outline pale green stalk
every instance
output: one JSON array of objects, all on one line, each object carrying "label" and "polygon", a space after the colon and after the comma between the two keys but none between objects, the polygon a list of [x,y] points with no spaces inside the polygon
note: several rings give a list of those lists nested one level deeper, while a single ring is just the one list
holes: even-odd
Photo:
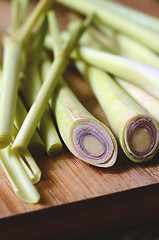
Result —
[{"label": "pale green stalk", "polygon": [[52,109],[55,115],[56,121],[62,138],[68,148],[75,156],[81,160],[86,162],[92,165],[100,167],[109,167],[115,164],[117,156],[117,144],[115,139],[112,133],[107,126],[100,122],[87,111],[82,105],[65,82],[61,80],[56,89],[53,96],[52,101]]},{"label": "pale green stalk", "polygon": [[5,147],[10,143],[12,136],[15,111],[17,98],[18,84],[19,72],[20,68],[20,64],[21,46],[17,41],[12,39],[8,39],[5,43],[4,50],[3,64],[2,83],[1,91],[0,112],[0,148],[4,148]]},{"label": "pale green stalk", "polygon": [[43,0],[39,1],[35,8],[26,21],[15,31],[14,36],[18,41],[24,44],[28,39],[29,38],[33,28],[37,22],[40,16],[48,10],[54,2],[56,0]]},{"label": "pale green stalk", "polygon": [[[107,48],[114,50],[114,53],[123,56],[151,65],[158,68],[159,66],[159,59],[158,55],[140,43],[134,40],[123,34],[116,32],[110,37],[107,36],[107,28],[104,26],[100,24],[97,24],[97,28],[99,28],[100,34],[94,31],[93,33],[92,31],[93,36],[96,37],[97,40],[100,44],[101,42],[101,47],[105,46],[105,50]],[[113,49],[108,44],[108,37],[110,42],[111,41],[112,41]],[[86,42],[85,45],[87,44],[88,45],[90,43]]]},{"label": "pale green stalk", "polygon": [[[107,51],[114,53],[118,52],[117,51],[117,47],[113,37],[106,37],[98,30],[95,27],[91,26],[90,26],[87,31],[86,30],[80,39],[79,44],[79,45],[83,45],[95,48],[100,50]],[[74,19],[74,20],[70,22],[67,26],[67,29],[61,33],[61,37],[63,44],[66,44],[69,38],[70,38],[70,34],[73,33],[76,26],[80,20],[78,19]],[[47,40],[46,44],[48,44],[47,49],[48,47],[50,48],[49,44],[50,40],[46,39]]]},{"label": "pale green stalk", "polygon": [[54,51],[54,56],[55,58],[59,56],[59,55],[63,53],[62,51],[63,51],[62,45],[61,41],[60,32],[57,20],[55,13],[56,12],[50,11],[48,13],[48,17],[49,27],[52,43],[53,53]]},{"label": "pale green stalk", "polygon": [[81,62],[76,62],[76,66],[80,72],[88,82],[104,111],[115,135],[119,141],[122,148],[128,158],[135,162],[141,162],[149,160],[155,155],[158,150],[159,142],[159,131],[157,122],[139,105],[131,98],[129,96],[126,92],[122,90],[108,74],[98,69],[87,65]]},{"label": "pale green stalk", "polygon": [[[41,172],[35,161],[27,149],[26,149],[24,154],[20,156],[18,156],[22,164],[30,178],[33,183],[35,183],[39,181],[41,176]],[[13,132],[12,139],[13,139],[16,137],[18,130],[19,129],[27,114],[27,112],[21,100],[18,97],[17,101],[15,117],[14,122]],[[34,147],[34,151],[35,151],[35,147],[38,147],[38,150],[39,152],[42,147],[44,150],[44,145],[40,137],[37,132],[35,132],[31,141],[32,147]],[[1,83],[1,76],[0,78],[0,85]],[[1,75],[1,70],[0,73]]]},{"label": "pale green stalk", "polygon": [[[157,54],[156,54],[148,48],[136,41],[130,38],[123,34],[117,32],[113,34],[114,35],[108,37],[107,34],[107,28],[102,25],[97,24],[99,25],[96,26],[100,29],[98,30],[93,27],[90,28],[89,31],[85,32],[80,40],[80,44],[86,46],[105,51],[111,52],[115,54],[130,58],[139,61],[153,66],[159,68],[159,58]],[[76,24],[77,20],[76,21],[70,22],[68,28],[68,30],[72,32],[73,31]],[[64,34],[64,41],[67,41],[66,34],[69,35],[69,31],[65,31]]]},{"label": "pale green stalk", "polygon": [[[45,145],[46,152],[47,152],[50,157],[61,152],[62,148],[62,144],[57,132],[52,116],[49,106],[46,106],[46,108],[37,127],[41,137],[42,138]],[[34,102],[39,91],[42,85],[40,75],[37,64],[33,63],[32,63],[30,67],[29,65],[26,71],[26,79],[23,80],[23,82],[21,90],[27,106],[29,110],[30,108]],[[28,147],[25,145],[21,146],[21,150],[24,151]]]},{"label": "pale green stalk", "polygon": [[[29,151],[28,149],[24,149],[26,150],[21,154],[17,155],[17,156],[19,159],[22,165],[32,182],[34,184],[40,181],[41,177],[41,171],[38,166],[33,157]],[[14,124],[14,128],[13,139],[14,140],[18,132],[18,130]]]},{"label": "pale green stalk", "polygon": [[25,18],[29,2],[29,0],[12,0],[11,3],[11,17],[10,28],[10,32],[13,32],[19,28],[23,22]]},{"label": "pale green stalk", "polygon": [[109,0],[85,0],[97,5],[110,10],[127,18],[142,25],[151,29],[159,32],[159,19],[156,17],[149,15],[145,13],[129,7],[117,2]]},{"label": "pale green stalk", "polygon": [[137,40],[138,41],[151,49],[156,52],[159,53],[159,33],[155,32],[154,31],[143,26],[113,12],[108,9],[104,8],[99,5],[92,3],[94,2],[88,1],[78,0],[74,1],[70,0],[56,0],[60,3],[75,10],[76,11],[81,13],[85,15],[89,14],[93,12],[97,15],[96,20],[107,26],[112,28],[117,31],[125,34],[132,38]]},{"label": "pale green stalk", "polygon": [[[47,26],[46,17],[42,16],[41,22],[37,30],[32,37],[29,42],[28,45],[27,57],[28,61],[25,72],[26,72],[26,77],[21,85],[21,91],[25,100],[28,109],[31,109],[30,108],[34,102],[39,91],[42,85],[42,84],[39,71],[39,54],[41,54],[41,50],[43,46],[43,40],[47,30]],[[52,156],[61,152],[62,148],[62,144],[59,137],[53,121],[52,115],[48,105],[47,106],[41,119],[38,125],[38,129],[41,136],[45,144],[46,150],[49,156],[52,157]],[[28,146],[24,145],[23,150]],[[32,44],[32,47],[30,47],[30,44]]]},{"label": "pale green stalk", "polygon": [[83,32],[88,26],[91,23],[92,19],[92,15],[91,17],[89,16],[85,21],[81,22],[74,33],[71,39],[67,45],[63,52],[63,55],[61,55],[55,58],[49,71],[45,81],[44,82],[36,98],[36,100],[30,109],[26,118],[24,121],[22,126],[11,148],[15,151],[21,148],[21,146],[26,145],[26,147],[29,143],[33,133],[35,130],[42,115],[43,114],[49,100],[61,76],[66,68],[68,64],[70,54],[77,43],[79,38]]},{"label": "pale green stalk", "polygon": [[[102,47],[102,45],[93,35],[88,33],[88,31],[86,31],[82,36],[80,39],[79,44],[80,46],[83,45],[92,47],[96,49],[103,50],[105,50],[109,51],[114,52],[113,46],[111,47],[108,42],[108,45],[105,43]],[[61,37],[63,46],[65,46],[66,45],[70,38],[71,33],[70,33],[66,30],[61,33]],[[46,49],[51,50],[52,50],[52,39],[50,35],[48,33],[47,36],[46,35],[44,45]],[[112,39],[110,44],[113,45],[113,42]],[[107,47],[105,46],[107,45]]]},{"label": "pale green stalk", "polygon": [[29,17],[21,27],[11,36],[6,41],[4,47],[3,67],[2,86],[2,90],[0,106],[0,148],[4,148],[10,143],[12,134],[15,111],[19,81],[20,61],[21,57],[22,45],[26,42],[29,37],[34,26],[42,13],[45,12],[53,1],[45,0],[41,0],[37,5],[34,10]]},{"label": "pale green stalk", "polygon": [[22,201],[33,204],[38,202],[40,198],[40,196],[38,192],[32,183],[20,162],[20,161],[17,155],[11,151],[10,146],[8,146],[8,147],[2,150],[0,150],[0,160],[8,178],[12,186],[15,193]]},{"label": "pale green stalk", "polygon": [[41,178],[41,171],[38,166],[30,152],[26,149],[25,153],[20,155],[20,161],[23,167],[30,178],[33,184],[35,184],[39,182]]},{"label": "pale green stalk", "polygon": [[[65,143],[69,149],[75,156],[84,161],[90,164],[100,167],[108,167],[112,166],[116,162],[117,154],[117,144],[115,139],[111,132],[105,125],[101,123],[90,114],[81,104],[69,88],[64,81],[61,81],[55,91],[54,96],[50,102],[50,104],[56,118],[56,121],[61,135]],[[59,31],[58,30],[55,37],[52,32],[53,48],[55,55],[55,57],[62,54],[61,49],[62,49]],[[45,59],[41,66],[43,79],[45,79],[46,72],[51,68],[49,61]],[[55,26],[53,27],[57,28],[56,23],[52,15],[52,20]],[[76,25],[72,32],[72,36],[78,25]],[[64,43],[67,45],[68,42]],[[72,38],[70,36],[69,40]],[[52,27],[50,23],[51,28]]]},{"label": "pale green stalk", "polygon": [[159,58],[157,54],[156,54],[152,51],[141,44],[128,37],[123,35],[124,34],[118,34],[116,35],[116,39],[118,46],[119,50],[118,54],[135,60],[151,65],[157,68],[159,68]]},{"label": "pale green stalk", "polygon": [[[31,152],[39,155],[44,153],[45,152],[45,148],[44,143],[41,138],[37,130],[34,133],[32,138],[28,147]],[[27,115],[27,111],[23,103],[19,97],[18,96],[17,102],[15,115],[14,124],[18,130],[18,132],[24,120]],[[23,152],[26,150],[24,147]]]},{"label": "pale green stalk", "polygon": [[[17,99],[15,114],[14,123],[14,124],[18,130],[19,130],[27,114],[27,111],[25,107],[20,98],[19,96]],[[45,149],[44,148],[44,144],[37,131],[36,130],[33,136],[29,145],[29,148],[31,152],[37,153],[37,150],[40,153],[44,153]],[[1,96],[1,92],[2,76],[2,72],[0,69],[0,94]],[[21,79],[22,81],[24,80],[22,79]]]},{"label": "pale green stalk", "polygon": [[147,91],[158,98],[159,94],[159,78],[158,80],[159,73],[159,69],[149,65],[143,63],[128,59],[124,57],[119,56],[87,47],[78,47],[77,49],[74,53],[73,57],[78,58],[88,63],[112,74],[119,77],[124,79],[138,86]]},{"label": "pale green stalk", "polygon": [[116,80],[125,91],[137,102],[144,108],[148,111],[149,114],[155,118],[158,123],[159,123],[159,100],[148,93],[144,91],[136,86],[120,78],[115,78]]}]

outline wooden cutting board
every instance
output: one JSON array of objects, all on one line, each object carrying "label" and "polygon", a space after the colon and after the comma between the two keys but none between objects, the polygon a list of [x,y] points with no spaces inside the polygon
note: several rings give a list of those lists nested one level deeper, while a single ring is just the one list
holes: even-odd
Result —
[{"label": "wooden cutting board", "polygon": [[[142,164],[136,164],[127,159],[120,148],[117,161],[115,165],[108,169],[100,169],[84,163],[73,156],[64,146],[61,154],[55,157],[51,158],[44,156],[36,158],[38,164],[42,171],[42,179],[36,186],[41,195],[41,199],[39,203],[35,205],[31,205],[24,203],[16,197],[6,176],[0,166],[0,236],[3,240],[12,238],[17,240],[28,239],[45,239],[49,236],[53,236],[53,239],[76,239],[77,236],[86,236],[100,232],[119,228],[156,219],[159,219],[159,154],[150,162]],[[102,110],[90,89],[82,80],[78,74],[70,69],[68,69],[65,74],[68,83],[85,107],[97,118],[107,124],[107,120]],[[121,0],[120,2],[159,17],[159,2],[152,0]],[[0,0],[0,28],[5,30],[9,23],[9,11],[10,1]],[[61,28],[64,28],[69,18],[70,11],[63,7],[57,5],[56,10]]]}]

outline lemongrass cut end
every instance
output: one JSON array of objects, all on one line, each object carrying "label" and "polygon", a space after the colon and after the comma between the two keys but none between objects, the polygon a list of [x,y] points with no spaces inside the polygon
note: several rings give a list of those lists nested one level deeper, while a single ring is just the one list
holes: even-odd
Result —
[{"label": "lemongrass cut end", "polygon": [[17,144],[15,145],[16,146],[12,145],[11,150],[15,153],[20,154],[24,154],[26,150],[26,146],[24,146],[21,144]]},{"label": "lemongrass cut end", "polygon": [[59,154],[62,150],[62,144],[60,143],[56,143],[54,144],[49,148],[48,152],[47,152],[50,157],[52,157]]},{"label": "lemongrass cut end", "polygon": [[109,129],[108,127],[101,123],[96,120],[88,119],[82,119],[78,121],[77,121],[72,130],[72,136],[71,138],[73,146],[73,152],[75,156],[84,161],[92,165],[100,167],[110,167],[115,164],[117,156],[117,144],[113,134],[112,133]]},{"label": "lemongrass cut end", "polygon": [[12,139],[12,136],[9,134],[3,134],[5,135],[0,135],[0,149],[6,148],[10,143]]},{"label": "lemongrass cut end", "polygon": [[124,137],[125,145],[128,151],[128,155],[132,161],[136,162],[141,162],[150,160],[154,156],[158,149],[159,145],[159,131],[158,126],[155,120],[150,117],[146,116],[141,116],[135,118],[128,122],[124,132]]},{"label": "lemongrass cut end", "polygon": [[16,191],[16,195],[23,201],[30,204],[35,204],[39,202],[40,200],[40,193],[39,195],[38,191],[34,191],[36,192],[33,194],[28,194],[24,195],[24,193],[19,192],[21,191]]}]

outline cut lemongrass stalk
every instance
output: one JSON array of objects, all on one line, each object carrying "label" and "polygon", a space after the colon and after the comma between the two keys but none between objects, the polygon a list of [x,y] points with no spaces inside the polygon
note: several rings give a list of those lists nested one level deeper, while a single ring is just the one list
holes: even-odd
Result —
[{"label": "cut lemongrass stalk", "polygon": [[33,184],[35,184],[39,182],[41,178],[41,171],[35,161],[33,157],[29,151],[27,150],[26,149],[25,153],[20,155],[20,161],[26,172],[30,178]]},{"label": "cut lemongrass stalk", "polygon": [[[112,49],[116,51],[116,54],[126,57],[145,63],[153,66],[158,68],[159,66],[159,59],[157,54],[156,54],[148,48],[137,41],[123,34],[117,32],[110,38],[112,42],[115,42],[115,46],[117,47]],[[105,47],[108,47],[107,40],[108,38],[106,33],[105,33],[107,28],[104,26],[100,24],[97,25],[97,26],[101,32],[101,34],[96,34],[96,32],[92,32],[92,34],[96,35],[97,40],[100,42],[102,42],[102,46],[105,45]],[[106,38],[106,42],[105,40]]]},{"label": "cut lemongrass stalk", "polygon": [[[41,137],[45,145],[46,152],[47,152],[50,157],[61,152],[62,148],[62,144],[57,132],[52,116],[49,106],[46,106],[46,108],[43,114],[37,127]],[[26,71],[26,76],[27,78],[23,80],[23,82],[21,90],[27,106],[29,110],[32,105],[42,85],[40,75],[37,64],[33,63]],[[26,145],[21,146],[21,151],[23,147],[24,152],[27,147]]]},{"label": "cut lemongrass stalk", "polygon": [[26,21],[15,31],[14,36],[18,41],[24,44],[28,39],[30,35],[33,28],[38,20],[40,16],[48,10],[49,10],[49,7],[53,4],[55,0],[40,0],[37,5]]},{"label": "cut lemongrass stalk", "polygon": [[26,41],[30,35],[32,29],[36,23],[41,14],[46,11],[48,7],[54,1],[46,0],[41,0],[37,5],[33,12],[31,13],[29,17],[21,27],[5,41],[4,50],[3,71],[2,82],[2,86],[0,108],[0,116],[1,114],[0,123],[0,148],[6,147],[10,142],[12,134],[16,103],[17,97],[17,93],[19,82],[19,74],[20,64],[21,50],[22,46]]},{"label": "cut lemongrass stalk", "polygon": [[116,80],[125,91],[137,102],[144,108],[148,111],[149,114],[155,118],[158,123],[159,123],[159,100],[143,90],[132,84],[120,78],[115,78]]},{"label": "cut lemongrass stalk", "polygon": [[153,95],[158,98],[159,96],[159,81],[158,77],[159,73],[159,69],[154,67],[134,60],[128,59],[124,57],[97,50],[87,47],[83,46],[78,48],[77,49],[72,56],[72,57],[81,59],[89,64],[93,65],[99,68],[116,76],[124,79],[131,82],[136,85],[147,91]]},{"label": "cut lemongrass stalk", "polygon": [[56,121],[61,135],[63,140],[70,151],[78,158],[92,165],[100,167],[109,167],[115,164],[117,156],[117,144],[115,139],[112,133],[107,126],[102,123],[93,117],[82,105],[67,85],[61,80],[54,93],[52,100],[52,109],[55,115]]},{"label": "cut lemongrass stalk", "polygon": [[118,139],[123,150],[128,157],[130,159],[135,162],[141,162],[150,160],[156,153],[158,149],[159,143],[159,131],[157,122],[139,105],[124,91],[115,82],[108,74],[98,69],[87,65],[81,62],[76,62],[76,66],[81,73],[88,82],[102,107],[108,119],[114,133]]},{"label": "cut lemongrass stalk", "polygon": [[[18,130],[19,130],[27,114],[27,111],[25,107],[20,98],[19,96],[17,99],[16,109],[15,113],[14,124]],[[40,153],[44,153],[45,150],[44,145],[44,144],[37,131],[36,130],[33,136],[29,145],[29,148],[32,152],[32,149],[34,153],[38,151]],[[0,71],[0,96],[1,94],[1,85],[2,75],[2,71]],[[14,131],[14,126],[13,129]]]},{"label": "cut lemongrass stalk", "polygon": [[49,156],[52,157],[55,155],[59,154],[62,150],[62,143],[60,139],[55,126],[53,120],[49,107],[48,106],[44,113],[40,121],[40,123],[38,126],[39,131],[42,138],[45,143],[46,150]]},{"label": "cut lemongrass stalk", "polygon": [[[39,91],[42,85],[38,67],[38,63],[39,61],[38,57],[40,52],[43,45],[43,40],[46,33],[47,27],[47,25],[45,15],[43,15],[40,20],[41,20],[37,30],[36,31],[30,40],[31,40],[32,44],[32,48],[29,41],[28,46],[29,50],[27,52],[28,63],[26,67],[26,78],[23,79],[21,86],[21,91],[26,104],[29,110],[31,106],[36,98],[37,94]],[[52,115],[48,106],[47,106],[45,111],[38,126],[39,133],[43,140],[44,141],[46,150],[49,156],[51,157],[55,154],[61,152],[62,148],[62,144],[58,135],[57,131],[53,122]],[[26,147],[24,144],[23,148],[24,152]]]},{"label": "cut lemongrass stalk", "polygon": [[4,49],[3,71],[2,82],[2,86],[0,108],[0,116],[1,114],[0,123],[0,148],[6,147],[10,142],[12,134],[16,103],[17,97],[17,93],[19,82],[19,77],[20,61],[22,45],[23,45],[30,35],[32,29],[36,23],[41,14],[46,11],[48,7],[54,1],[46,0],[41,0],[29,17],[21,27],[7,39],[5,40]]},{"label": "cut lemongrass stalk", "polygon": [[[34,159],[30,153],[28,149],[24,149],[26,150],[21,154],[17,155],[21,163],[25,170],[32,182],[34,184],[40,181],[41,175],[41,171],[38,166]],[[14,124],[13,139],[16,137],[18,131],[15,125]]]},{"label": "cut lemongrass stalk", "polygon": [[61,53],[62,55],[62,50],[63,50],[60,36],[60,32],[57,20],[55,13],[56,12],[50,11],[49,10],[48,14],[49,30],[50,28],[52,42],[52,46],[55,58],[59,56]]},{"label": "cut lemongrass stalk", "polygon": [[27,116],[24,121],[22,126],[14,142],[13,141],[12,149],[15,151],[21,148],[21,146],[28,145],[33,134],[37,126],[51,96],[60,78],[68,64],[69,60],[69,56],[77,43],[84,30],[89,26],[93,19],[92,15],[87,17],[84,21],[79,24],[76,30],[68,43],[66,47],[63,51],[63,54],[55,58],[44,82],[41,88],[36,97],[36,100],[30,109]]},{"label": "cut lemongrass stalk", "polygon": [[10,29],[9,29],[12,33],[20,27],[24,20],[26,13],[29,2],[29,0],[12,0],[11,3],[11,22],[10,20],[11,24]]},{"label": "cut lemongrass stalk", "polygon": [[97,15],[96,20],[112,28],[117,31],[125,34],[132,38],[133,38],[140,42],[154,51],[158,52],[159,54],[159,33],[147,28],[124,17],[118,14],[117,14],[110,10],[102,7],[99,5],[92,3],[94,2],[88,1],[78,0],[74,1],[70,0],[56,0],[60,3],[72,9],[85,15],[89,14],[93,12]]},{"label": "cut lemongrass stalk", "polygon": [[[41,138],[37,130],[36,130],[33,135],[28,147],[30,151],[39,155],[44,153],[45,152],[45,148],[44,143]],[[15,116],[14,123],[19,132],[19,130],[24,120],[27,115],[27,111],[23,103],[19,97],[18,96],[17,102]],[[24,152],[25,152],[26,148],[24,147],[25,148],[21,151]]]},{"label": "cut lemongrass stalk", "polygon": [[19,76],[20,62],[21,46],[17,41],[12,39],[8,39],[5,43],[4,50],[3,67],[2,80],[1,91],[0,112],[1,117],[0,118],[0,148],[3,148],[7,146],[10,142],[12,137],[13,125],[17,96],[18,84],[17,80]]},{"label": "cut lemongrass stalk", "polygon": [[[24,154],[20,157],[23,157],[23,159],[19,157],[20,160],[28,175],[33,183],[35,183],[39,181],[41,176],[41,172],[35,161],[27,149],[26,149]],[[15,137],[17,134],[17,130],[22,123],[27,113],[22,103],[18,97],[18,99],[16,109],[16,113],[15,115],[16,117],[14,121],[14,124],[12,138],[16,138]],[[34,148],[36,142],[36,146],[40,147],[42,146],[44,150],[44,148],[43,143],[38,134],[34,134],[31,142],[34,141]],[[1,82],[1,77],[0,79],[0,84]],[[40,151],[39,148],[38,151]],[[1,70],[0,72],[1,74]],[[24,161],[25,159],[25,163]]]},{"label": "cut lemongrass stalk", "polygon": [[[126,57],[151,65],[155,67],[159,68],[159,60],[158,55],[140,43],[130,38],[123,34],[118,33],[118,32],[114,33],[114,36],[108,37],[105,33],[107,29],[107,28],[100,24],[100,26],[98,23],[98,26],[99,30],[96,29],[92,27],[91,28],[89,32],[87,31],[81,39],[80,44],[81,42],[81,45],[89,46],[100,50],[107,51]],[[73,31],[73,29],[75,22],[69,24],[70,27]],[[96,39],[96,42],[92,41],[92,39]],[[83,38],[86,34],[87,38]]]},{"label": "cut lemongrass stalk", "polygon": [[122,34],[116,34],[116,40],[118,47],[118,54],[135,60],[151,65],[155,67],[159,68],[159,58],[157,54],[156,54],[148,48],[147,48],[138,42]]},{"label": "cut lemongrass stalk", "polygon": [[[80,39],[79,44],[79,45],[83,45],[95,48],[96,49],[110,51],[114,53],[116,53],[117,52],[114,39],[112,42],[112,38],[104,36],[103,35],[101,32],[94,27],[92,26],[90,26],[87,31],[86,30]],[[70,33],[73,33],[74,29],[78,23],[79,19],[78,19],[71,21],[67,26],[67,30],[62,32],[61,35],[61,37],[64,43],[68,41],[66,40],[69,39],[70,35]]]},{"label": "cut lemongrass stalk", "polygon": [[17,155],[11,151],[10,146],[8,146],[8,147],[2,150],[0,150],[0,160],[4,169],[11,184],[15,193],[19,198],[25,202],[33,204],[33,203],[37,203],[40,199],[40,196],[38,192],[32,183],[20,162],[20,161]]},{"label": "cut lemongrass stalk", "polygon": [[140,11],[137,10],[124,5],[120,3],[114,2],[116,1],[104,0],[85,0],[95,4],[102,7],[103,8],[109,9],[116,13],[121,15],[133,21],[143,25],[144,26],[156,31],[159,31],[159,19],[157,18]]}]

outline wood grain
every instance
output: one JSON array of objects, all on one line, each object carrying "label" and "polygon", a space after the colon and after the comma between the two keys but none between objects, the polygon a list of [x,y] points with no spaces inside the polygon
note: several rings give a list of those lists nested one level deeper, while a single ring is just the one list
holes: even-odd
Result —
[{"label": "wood grain", "polygon": [[[54,239],[75,239],[79,236],[85,236],[102,231],[118,228],[159,218],[158,208],[159,206],[159,154],[157,154],[153,160],[147,163],[141,164],[136,164],[129,161],[120,149],[118,158],[116,163],[112,168],[106,169],[100,169],[84,163],[73,156],[64,145],[62,153],[52,159],[46,156],[35,158],[42,171],[42,179],[36,186],[41,195],[41,199],[39,203],[35,205],[25,204],[16,197],[6,176],[0,166],[0,233],[1,239],[9,239],[12,235],[12,239],[20,239],[41,238],[53,234]],[[107,124],[108,124],[106,117],[90,89],[84,82],[76,72],[69,68],[65,74],[65,78],[72,89],[86,108],[97,118]],[[132,1],[126,0],[120,0],[120,2],[159,17],[159,3],[154,0],[136,0]],[[9,23],[9,7],[10,1],[0,0],[0,28],[5,31]],[[56,9],[61,28],[64,28],[69,18],[70,12],[67,8],[59,7],[57,4]],[[10,232],[7,231],[9,225]]]}]

